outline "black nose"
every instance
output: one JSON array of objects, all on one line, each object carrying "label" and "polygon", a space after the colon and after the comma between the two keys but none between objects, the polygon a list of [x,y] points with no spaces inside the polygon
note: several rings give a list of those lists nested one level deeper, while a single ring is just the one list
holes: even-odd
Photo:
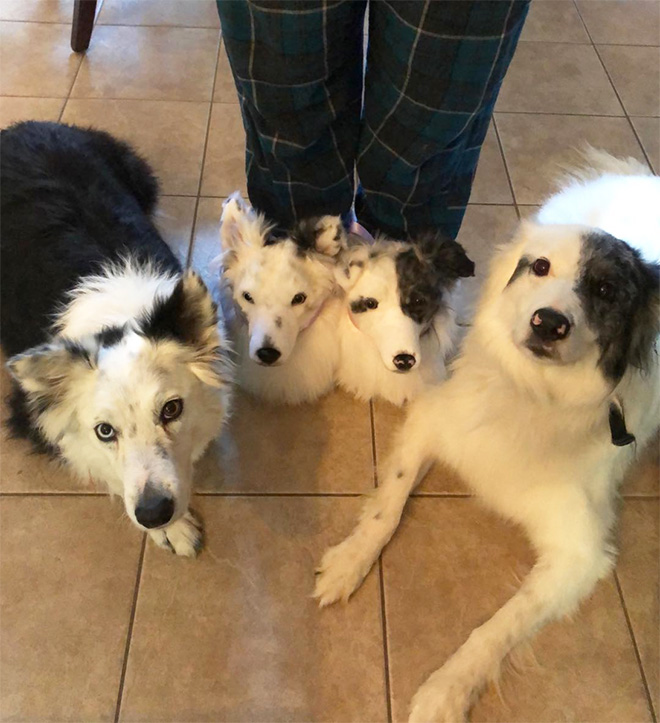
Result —
[{"label": "black nose", "polygon": [[279,359],[281,355],[280,351],[274,348],[270,347],[263,347],[258,349],[256,353],[259,360],[265,364],[270,365],[274,363]]},{"label": "black nose", "polygon": [[135,517],[139,524],[148,529],[159,527],[170,521],[174,512],[174,501],[170,496],[165,496],[149,483],[147,483],[135,509]]},{"label": "black nose", "polygon": [[560,313],[550,308],[542,308],[533,313],[530,323],[531,327],[536,336],[545,342],[551,342],[561,340],[567,337],[570,331],[571,325],[567,317]]},{"label": "black nose", "polygon": [[402,353],[395,356],[393,360],[395,366],[398,371],[403,372],[407,372],[415,365],[416,361],[415,357],[412,354]]}]

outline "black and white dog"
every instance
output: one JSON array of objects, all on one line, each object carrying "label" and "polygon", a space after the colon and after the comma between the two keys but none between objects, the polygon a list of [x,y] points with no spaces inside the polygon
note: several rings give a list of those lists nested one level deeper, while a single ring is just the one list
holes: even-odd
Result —
[{"label": "black and white dog", "polygon": [[15,125],[1,133],[1,342],[13,380],[10,427],[15,435],[29,438],[37,449],[63,460],[80,477],[105,483],[111,492],[122,496],[128,516],[159,545],[185,556],[194,556],[201,542],[201,526],[189,511],[193,463],[219,431],[228,411],[230,380],[226,342],[209,292],[196,274],[183,271],[149,218],[157,199],[157,183],[148,165],[123,143],[102,132],[51,123],[28,122]]},{"label": "black and white dog", "polygon": [[459,279],[474,275],[474,265],[460,244],[438,233],[428,232],[406,242],[380,238],[373,243],[353,234],[348,237],[349,248],[340,253],[336,271],[337,284],[344,290],[344,311],[339,320],[339,360],[337,378],[339,385],[362,400],[379,397],[397,405],[412,400],[428,386],[439,383],[446,377],[445,361],[455,342],[457,327],[452,298]]},{"label": "black and white dog", "polygon": [[492,618],[473,631],[456,653],[423,684],[412,701],[410,722],[463,721],[479,690],[498,675],[503,658],[548,622],[571,613],[614,566],[615,555],[612,540],[618,486],[637,452],[655,435],[660,417],[660,365],[657,346],[660,325],[660,180],[635,161],[621,161],[592,150],[587,170],[577,173],[544,205],[534,220],[523,223],[512,242],[496,254],[473,324],[449,380],[414,402],[380,478],[381,484],[364,508],[359,523],[349,537],[324,555],[315,591],[322,606],[351,596],[396,530],[409,493],[436,458],[455,468],[488,506],[524,527],[537,553],[538,561],[515,595]]}]

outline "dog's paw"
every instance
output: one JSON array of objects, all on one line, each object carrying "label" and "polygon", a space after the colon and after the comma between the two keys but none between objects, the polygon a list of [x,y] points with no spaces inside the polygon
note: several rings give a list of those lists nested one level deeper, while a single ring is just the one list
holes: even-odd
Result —
[{"label": "dog's paw", "polygon": [[408,723],[464,723],[467,719],[469,699],[465,695],[463,689],[459,686],[449,685],[441,669],[433,674],[418,690],[412,700]]},{"label": "dog's paw", "polygon": [[321,253],[332,257],[336,256],[345,244],[346,232],[340,218],[336,216],[323,216],[318,221],[315,228],[315,232],[316,236],[315,245],[316,250]]},{"label": "dog's paw", "polygon": [[183,517],[167,527],[159,530],[149,531],[150,536],[158,546],[171,551],[180,556],[194,558],[202,547],[203,541],[203,531],[202,524],[188,510]]},{"label": "dog's paw", "polygon": [[358,588],[368,573],[372,565],[371,561],[365,559],[353,538],[349,537],[338,545],[328,549],[324,555],[320,565],[316,572],[317,575],[314,596],[319,602],[320,607],[324,607],[340,600],[346,602],[354,591]]}]

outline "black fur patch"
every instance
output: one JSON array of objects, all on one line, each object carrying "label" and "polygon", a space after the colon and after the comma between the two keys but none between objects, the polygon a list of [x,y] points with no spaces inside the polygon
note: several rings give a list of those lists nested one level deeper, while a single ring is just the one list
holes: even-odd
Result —
[{"label": "black fur patch", "polygon": [[[617,382],[624,374],[628,365],[641,369],[645,368],[653,351],[655,339],[660,331],[660,265],[645,262],[637,251],[624,242],[604,232],[593,232],[583,236],[579,278],[575,290],[582,303],[589,326],[596,334],[601,353],[600,365],[605,376]],[[603,298],[603,284],[609,285],[610,293]]]},{"label": "black fur patch", "polygon": [[517,266],[512,275],[507,283],[507,287],[513,283],[524,273],[530,269],[532,261],[529,257],[522,257],[518,262]]},{"label": "black fur patch", "polygon": [[361,297],[355,300],[350,303],[351,312],[355,314],[362,313],[366,312],[370,310],[366,303],[366,297]]},{"label": "black fur patch", "polygon": [[421,235],[411,242],[414,248],[400,252],[396,259],[396,267],[401,308],[404,313],[420,325],[427,325],[440,310],[444,292],[449,291],[459,277],[474,276],[474,264],[467,256],[461,245],[437,232],[429,232]]},{"label": "black fur patch", "polygon": [[126,331],[126,326],[113,326],[111,327],[104,327],[101,332],[98,333],[94,336],[100,347],[110,347],[119,343],[123,338]]},{"label": "black fur patch", "polygon": [[31,443],[35,451],[53,457],[58,456],[58,448],[48,442],[41,432],[39,426],[33,422],[29,409],[27,395],[16,383],[12,381],[12,390],[6,401],[10,410],[10,414],[6,424],[12,437],[17,438],[25,438]]}]

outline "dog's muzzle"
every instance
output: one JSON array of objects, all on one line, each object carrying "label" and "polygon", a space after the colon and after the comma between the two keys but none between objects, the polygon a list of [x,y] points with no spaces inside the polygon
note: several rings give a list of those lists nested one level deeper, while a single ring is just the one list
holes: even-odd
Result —
[{"label": "dog's muzzle", "polygon": [[164,494],[148,482],[139,498],[135,510],[135,518],[139,524],[148,529],[158,528],[168,523],[172,518],[175,508],[174,500],[169,496]]}]

